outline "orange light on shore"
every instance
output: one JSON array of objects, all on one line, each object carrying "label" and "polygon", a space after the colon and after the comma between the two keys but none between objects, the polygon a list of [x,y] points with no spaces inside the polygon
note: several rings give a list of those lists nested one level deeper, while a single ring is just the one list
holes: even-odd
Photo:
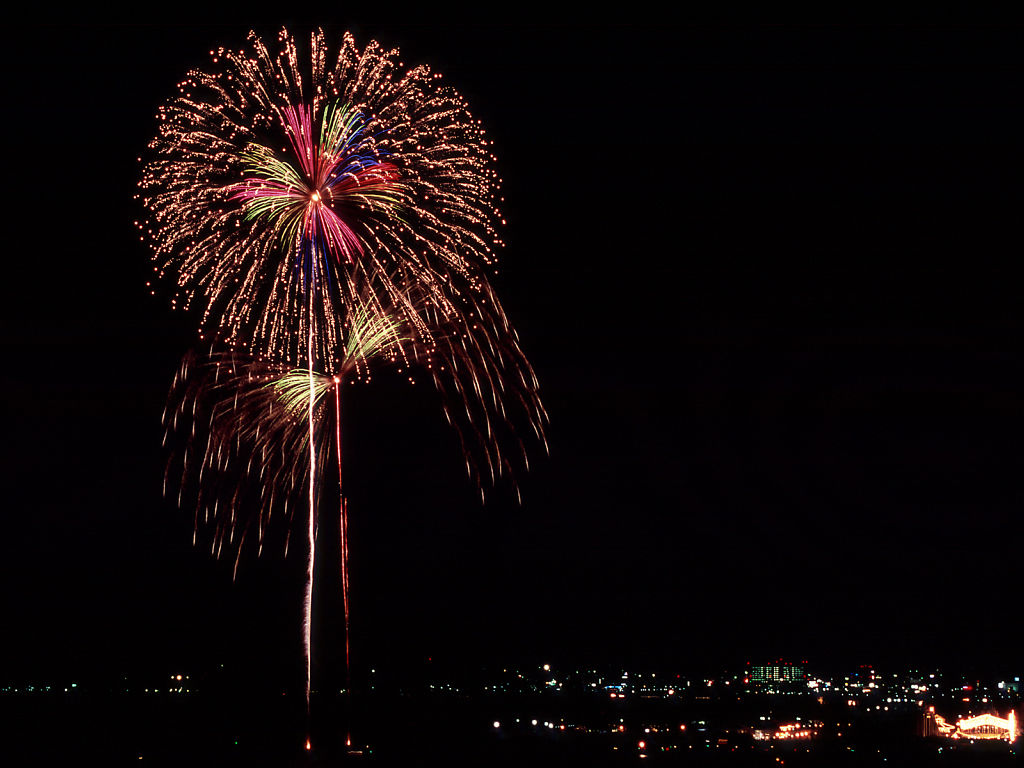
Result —
[{"label": "orange light on shore", "polygon": [[929,707],[927,718],[933,719],[940,736],[953,739],[988,740],[1004,740],[1014,744],[1019,735],[1015,711],[1011,710],[1007,718],[1001,718],[996,715],[989,713],[959,719],[955,724],[947,722],[942,716],[934,713],[934,707]]},{"label": "orange light on shore", "polygon": [[307,738],[305,745],[306,752],[307,751],[311,751],[311,743],[310,739]]},{"label": "orange light on shore", "polygon": [[1004,739],[1011,743],[1015,741],[1017,737],[1016,717],[1015,712],[1011,711],[1007,718],[1003,719],[991,714],[984,714],[958,720],[956,726],[958,735],[966,738],[977,739]]}]

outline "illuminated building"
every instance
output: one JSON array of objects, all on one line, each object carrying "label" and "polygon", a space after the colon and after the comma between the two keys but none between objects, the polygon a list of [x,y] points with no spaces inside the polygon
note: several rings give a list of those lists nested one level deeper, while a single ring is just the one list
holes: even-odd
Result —
[{"label": "illuminated building", "polygon": [[928,737],[942,737],[954,739],[986,740],[995,739],[1005,740],[1011,743],[1015,742],[1019,734],[1019,728],[1014,710],[1005,719],[989,713],[958,719],[955,725],[946,721],[942,716],[935,713],[934,707],[930,706],[923,717],[921,735]]},{"label": "illuminated building", "polygon": [[879,680],[874,668],[870,665],[861,665],[850,675],[845,678],[846,687],[849,692],[859,692],[865,694],[869,694],[878,688]]},{"label": "illuminated building", "polygon": [[753,666],[749,675],[749,682],[756,687],[770,689],[792,688],[805,686],[808,677],[804,666],[805,662],[798,663],[786,662],[780,659],[770,664]]},{"label": "illuminated building", "polygon": [[1021,691],[1021,682],[1019,676],[1015,676],[1012,680],[1002,681],[998,684],[998,688],[1018,695]]},{"label": "illuminated building", "polygon": [[991,714],[983,714],[978,716],[960,719],[957,723],[956,732],[960,738],[977,739],[1004,739],[1012,743],[1016,740],[1018,733],[1015,712],[1011,711],[1006,719],[1000,718]]},{"label": "illuminated building", "polygon": [[756,729],[751,732],[753,739],[757,741],[776,741],[807,740],[815,738],[820,733],[823,723],[816,721],[802,723],[798,722],[778,724],[775,728]]},{"label": "illuminated building", "polygon": [[956,727],[950,724],[940,715],[936,714],[934,706],[929,706],[927,711],[924,713],[919,734],[925,737],[954,737]]}]

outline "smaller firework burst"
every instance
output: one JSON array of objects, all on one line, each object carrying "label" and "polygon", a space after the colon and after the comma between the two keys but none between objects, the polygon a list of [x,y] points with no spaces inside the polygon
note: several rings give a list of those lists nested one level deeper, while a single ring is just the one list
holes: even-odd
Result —
[{"label": "smaller firework burst", "polygon": [[[289,529],[299,496],[310,494],[310,477],[321,476],[331,453],[326,446],[334,438],[340,475],[340,421],[342,385],[370,381],[376,367],[392,367],[413,381],[416,370],[427,377],[441,396],[442,410],[460,438],[467,472],[482,492],[504,475],[515,485],[516,465],[529,466],[521,428],[530,430],[545,444],[544,426],[547,418],[538,395],[536,379],[509,328],[487,324],[475,313],[446,322],[412,284],[385,306],[380,302],[380,282],[374,280],[363,287],[343,323],[342,343],[322,369],[301,368],[232,351],[213,351],[205,356],[187,354],[175,378],[164,419],[166,444],[180,434],[165,475],[165,493],[176,483],[179,506],[194,493],[196,530],[205,525],[213,527],[212,552],[219,557],[226,545],[240,554],[244,542],[254,534],[260,552],[273,514],[282,515]],[[509,454],[509,444],[519,449]]]},{"label": "smaller firework burst", "polygon": [[[219,557],[225,545],[236,544],[239,556],[245,539],[254,531],[260,552],[272,512],[278,505],[290,521],[298,493],[310,490],[311,477],[321,476],[329,453],[323,449],[330,436],[330,421],[340,407],[340,389],[344,382],[369,379],[372,363],[390,364],[405,370],[411,353],[417,359],[428,359],[437,344],[432,337],[423,335],[418,327],[404,323],[404,311],[379,312],[368,288],[345,324],[344,344],[336,353],[330,371],[294,368],[286,364],[245,356],[235,352],[210,352],[205,358],[189,353],[178,370],[165,416],[165,444],[187,421],[189,429],[183,448],[172,455],[165,477],[165,494],[175,466],[180,472],[177,501],[182,505],[187,488],[196,489],[196,531],[203,523],[213,526],[212,551]],[[335,423],[338,445],[340,468],[340,425]],[[407,293],[402,304],[413,302]]]}]

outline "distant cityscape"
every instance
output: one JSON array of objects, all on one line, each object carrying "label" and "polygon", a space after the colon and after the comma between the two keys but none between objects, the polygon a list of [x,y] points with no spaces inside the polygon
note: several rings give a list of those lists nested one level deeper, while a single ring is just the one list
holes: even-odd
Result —
[{"label": "distant cityscape", "polygon": [[[937,751],[974,742],[1001,742],[1008,746],[1017,744],[1021,734],[1017,714],[1021,700],[1021,678],[1018,673],[983,677],[944,673],[941,669],[884,671],[865,664],[834,678],[813,673],[807,662],[780,659],[764,663],[748,663],[740,669],[713,676],[692,677],[622,670],[610,673],[592,669],[559,670],[547,664],[528,670],[504,669],[483,687],[482,692],[516,697],[591,696],[628,710],[629,703],[677,705],[680,713],[700,711],[702,705],[716,716],[665,719],[664,707],[658,708],[663,717],[629,722],[626,712],[616,720],[595,726],[563,716],[545,721],[516,717],[507,724],[495,719],[493,728],[529,726],[609,735],[632,733],[640,757],[652,749],[691,749],[697,745],[731,748],[828,741],[862,741],[864,726],[871,721],[914,721],[913,736],[935,741]],[[472,694],[445,683],[434,686],[442,692]]]},{"label": "distant cityscape", "polygon": [[[416,674],[383,676],[370,669],[362,700],[390,698],[412,702],[425,708],[463,706],[478,738],[499,742],[534,743],[539,751],[563,739],[595,752],[626,754],[643,759],[693,752],[776,754],[779,762],[796,755],[870,752],[879,764],[924,752],[1020,757],[1021,670],[982,676],[927,669],[888,670],[865,664],[834,675],[819,674],[806,660],[751,661],[710,676],[635,670],[564,667],[553,664],[492,668],[452,675],[426,663]],[[103,693],[122,697],[173,698],[202,697],[219,684],[215,675],[194,675],[188,670],[174,670],[146,681],[122,679],[118,686],[107,686]],[[0,696],[10,704],[19,697],[89,696],[80,681],[0,685]],[[320,700],[345,700],[347,690],[315,691]]]}]

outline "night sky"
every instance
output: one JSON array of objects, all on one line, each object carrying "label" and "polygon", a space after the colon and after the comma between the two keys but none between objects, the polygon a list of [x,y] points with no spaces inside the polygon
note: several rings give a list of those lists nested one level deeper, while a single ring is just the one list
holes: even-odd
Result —
[{"label": "night sky", "polygon": [[[520,508],[503,486],[482,507],[433,391],[386,378],[352,393],[345,421],[357,663],[397,667],[430,658],[492,663],[591,661],[677,669],[785,656],[821,664],[974,663],[1019,669],[1024,407],[1024,310],[1020,288],[1024,38],[1019,27],[928,25],[667,24],[646,16],[614,24],[512,19],[482,22],[347,17],[342,9],[311,19],[81,23],[9,29],[4,54],[6,192],[0,388],[3,416],[0,557],[3,679],[235,664],[299,685],[302,553],[243,558],[239,576],[192,544],[192,514],[162,499],[161,411],[178,359],[195,343],[195,317],[169,310],[169,291],[148,294],[149,255],[131,223],[142,214],[132,198],[156,110],[190,67],[206,65],[211,47],[240,47],[251,24],[271,38],[280,20],[299,32],[312,21],[401,48],[406,63],[428,62],[464,93],[492,136],[505,184],[507,245],[495,284],[538,376],[551,420],[549,457],[535,445]],[[313,663],[335,665],[340,606],[324,585]]]}]

